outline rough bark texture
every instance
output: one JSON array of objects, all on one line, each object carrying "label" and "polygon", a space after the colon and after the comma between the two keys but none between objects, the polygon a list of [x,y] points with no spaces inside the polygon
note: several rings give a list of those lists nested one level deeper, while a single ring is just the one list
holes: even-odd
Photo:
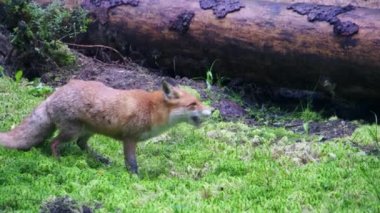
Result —
[{"label": "rough bark texture", "polygon": [[[237,77],[256,82],[279,86],[304,89],[324,89],[340,97],[359,100],[375,101],[380,98],[380,43],[380,9],[357,8],[337,16],[344,26],[354,22],[359,28],[358,32],[352,36],[345,36],[334,34],[334,26],[327,22],[319,21],[310,22],[307,17],[288,9],[291,4],[262,1],[241,0],[243,7],[238,10],[228,14],[223,18],[217,17],[215,10],[202,10],[198,0],[141,0],[137,6],[124,5],[113,7],[108,11],[108,20],[102,24],[93,25],[85,41],[89,43],[105,43],[115,46],[132,57],[137,54],[142,54],[149,64],[154,64],[171,69],[176,74],[182,74],[190,76],[205,76],[205,72],[215,60],[214,72],[222,76]],[[182,17],[189,17],[189,12],[194,14],[189,23],[184,24],[186,30],[174,31],[170,26]]]},{"label": "rough bark texture", "polygon": [[321,4],[330,5],[345,6],[349,4],[359,7],[364,7],[376,9],[380,9],[380,1],[378,0],[270,0],[274,2],[291,3],[310,3]]}]

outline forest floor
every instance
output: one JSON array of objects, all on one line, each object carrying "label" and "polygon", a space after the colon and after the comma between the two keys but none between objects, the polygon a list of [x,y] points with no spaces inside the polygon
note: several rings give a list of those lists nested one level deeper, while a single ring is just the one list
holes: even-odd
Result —
[{"label": "forest floor", "polygon": [[350,136],[358,126],[358,121],[343,120],[335,116],[324,118],[320,112],[315,112],[308,103],[299,102],[297,106],[282,108],[278,105],[263,103],[264,104],[252,103],[248,94],[242,95],[240,91],[233,90],[225,87],[214,85],[208,89],[205,78],[190,79],[185,77],[178,76],[174,78],[163,75],[133,63],[126,63],[126,65],[104,63],[95,59],[78,54],[78,66],[65,73],[48,73],[42,77],[44,82],[54,87],[62,85],[72,78],[86,80],[95,80],[117,89],[136,89],[155,90],[160,89],[163,81],[166,81],[174,85],[180,85],[190,87],[194,89],[199,93],[202,100],[219,110],[221,119],[225,121],[239,121],[251,126],[263,126],[282,127],[300,133],[307,133],[313,135],[318,135],[322,141],[335,138]]},{"label": "forest floor", "polygon": [[[186,212],[297,211],[366,211],[375,212],[380,210],[380,162],[379,158],[380,138],[379,125],[345,120],[333,116],[325,117],[314,111],[305,103],[293,109],[284,109],[268,104],[251,104],[237,92],[225,87],[214,86],[207,88],[205,79],[172,78],[155,73],[135,64],[107,64],[78,54],[78,66],[61,73],[47,73],[40,79],[52,86],[60,86],[72,78],[101,81],[112,87],[120,89],[140,88],[150,90],[159,89],[163,80],[173,84],[178,84],[197,91],[204,102],[217,108],[211,119],[198,128],[183,123],[157,137],[141,143],[138,149],[139,175],[131,175],[124,169],[121,145],[113,140],[102,136],[96,136],[90,140],[91,146],[111,160],[111,165],[104,165],[88,155],[81,153],[79,147],[69,143],[62,147],[63,156],[58,160],[51,156],[48,142],[27,152],[21,152],[0,147],[0,211],[29,211],[68,210],[86,212],[123,212],[127,211],[148,212]],[[34,96],[36,84],[23,80],[17,82],[3,76],[0,80],[0,131],[6,131],[19,123],[44,98]]]}]

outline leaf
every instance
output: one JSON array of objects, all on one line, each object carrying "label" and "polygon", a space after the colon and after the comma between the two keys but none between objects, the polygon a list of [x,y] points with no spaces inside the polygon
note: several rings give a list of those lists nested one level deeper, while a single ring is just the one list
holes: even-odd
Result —
[{"label": "leaf", "polygon": [[15,80],[18,84],[20,82],[23,76],[23,71],[21,70],[17,70],[15,76]]},{"label": "leaf", "polygon": [[304,131],[307,133],[305,134],[309,134],[309,122],[305,122],[303,125]]}]

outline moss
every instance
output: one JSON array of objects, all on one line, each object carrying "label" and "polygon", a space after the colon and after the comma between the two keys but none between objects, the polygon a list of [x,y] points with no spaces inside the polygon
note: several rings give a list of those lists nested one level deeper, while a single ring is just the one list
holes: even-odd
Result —
[{"label": "moss", "polygon": [[[380,160],[375,156],[360,154],[359,150],[348,145],[343,139],[316,144],[309,136],[295,134],[282,128],[252,127],[240,123],[209,121],[199,128],[184,124],[179,125],[159,137],[139,144],[138,157],[140,172],[138,176],[129,174],[125,169],[121,144],[114,140],[98,135],[90,139],[90,145],[99,152],[109,157],[113,163],[109,166],[98,163],[88,155],[82,153],[74,143],[66,143],[59,160],[53,158],[50,153],[49,142],[25,152],[0,148],[0,211],[9,212],[39,212],[41,205],[52,198],[68,196],[80,204],[88,204],[92,207],[99,206],[98,212],[138,211],[147,212],[168,211],[199,212],[245,211],[249,212],[276,211],[336,211],[340,212],[355,211],[377,212],[379,210]],[[5,78],[0,78],[0,103],[5,104],[0,109],[0,130],[4,131],[19,123],[42,99],[29,94],[26,82],[17,83]],[[276,157],[272,152],[272,148],[279,145],[283,146],[283,153],[299,141],[312,143],[318,153],[318,161],[299,165],[280,153]],[[210,132],[214,132],[219,137],[210,137]]]}]

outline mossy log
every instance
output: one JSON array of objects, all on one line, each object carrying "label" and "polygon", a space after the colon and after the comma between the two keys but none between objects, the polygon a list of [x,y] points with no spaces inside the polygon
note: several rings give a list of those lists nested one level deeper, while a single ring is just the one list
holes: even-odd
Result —
[{"label": "mossy log", "polygon": [[[331,94],[353,100],[375,101],[380,99],[380,10],[367,8],[351,8],[336,16],[343,27],[351,26],[358,27],[350,34],[340,33],[339,28],[335,26],[336,21],[335,16],[326,22],[315,20],[290,10],[291,4],[265,1],[237,0],[238,4],[232,5],[232,9],[222,7],[222,11],[202,9],[198,0],[142,0],[138,1],[122,0],[130,5],[106,5],[104,0],[98,0],[98,6],[90,6],[92,0],[66,1],[67,6],[81,5],[91,9],[100,20],[92,26],[83,42],[97,44],[101,43],[113,46],[132,57],[137,53],[142,55],[150,65],[156,65],[177,74],[191,76],[205,76],[205,72],[214,61],[213,71],[220,76],[235,78],[240,78],[260,84],[261,83],[279,87],[306,89],[328,90]],[[212,1],[203,0],[204,8]],[[235,12],[225,14],[228,9]]]}]

